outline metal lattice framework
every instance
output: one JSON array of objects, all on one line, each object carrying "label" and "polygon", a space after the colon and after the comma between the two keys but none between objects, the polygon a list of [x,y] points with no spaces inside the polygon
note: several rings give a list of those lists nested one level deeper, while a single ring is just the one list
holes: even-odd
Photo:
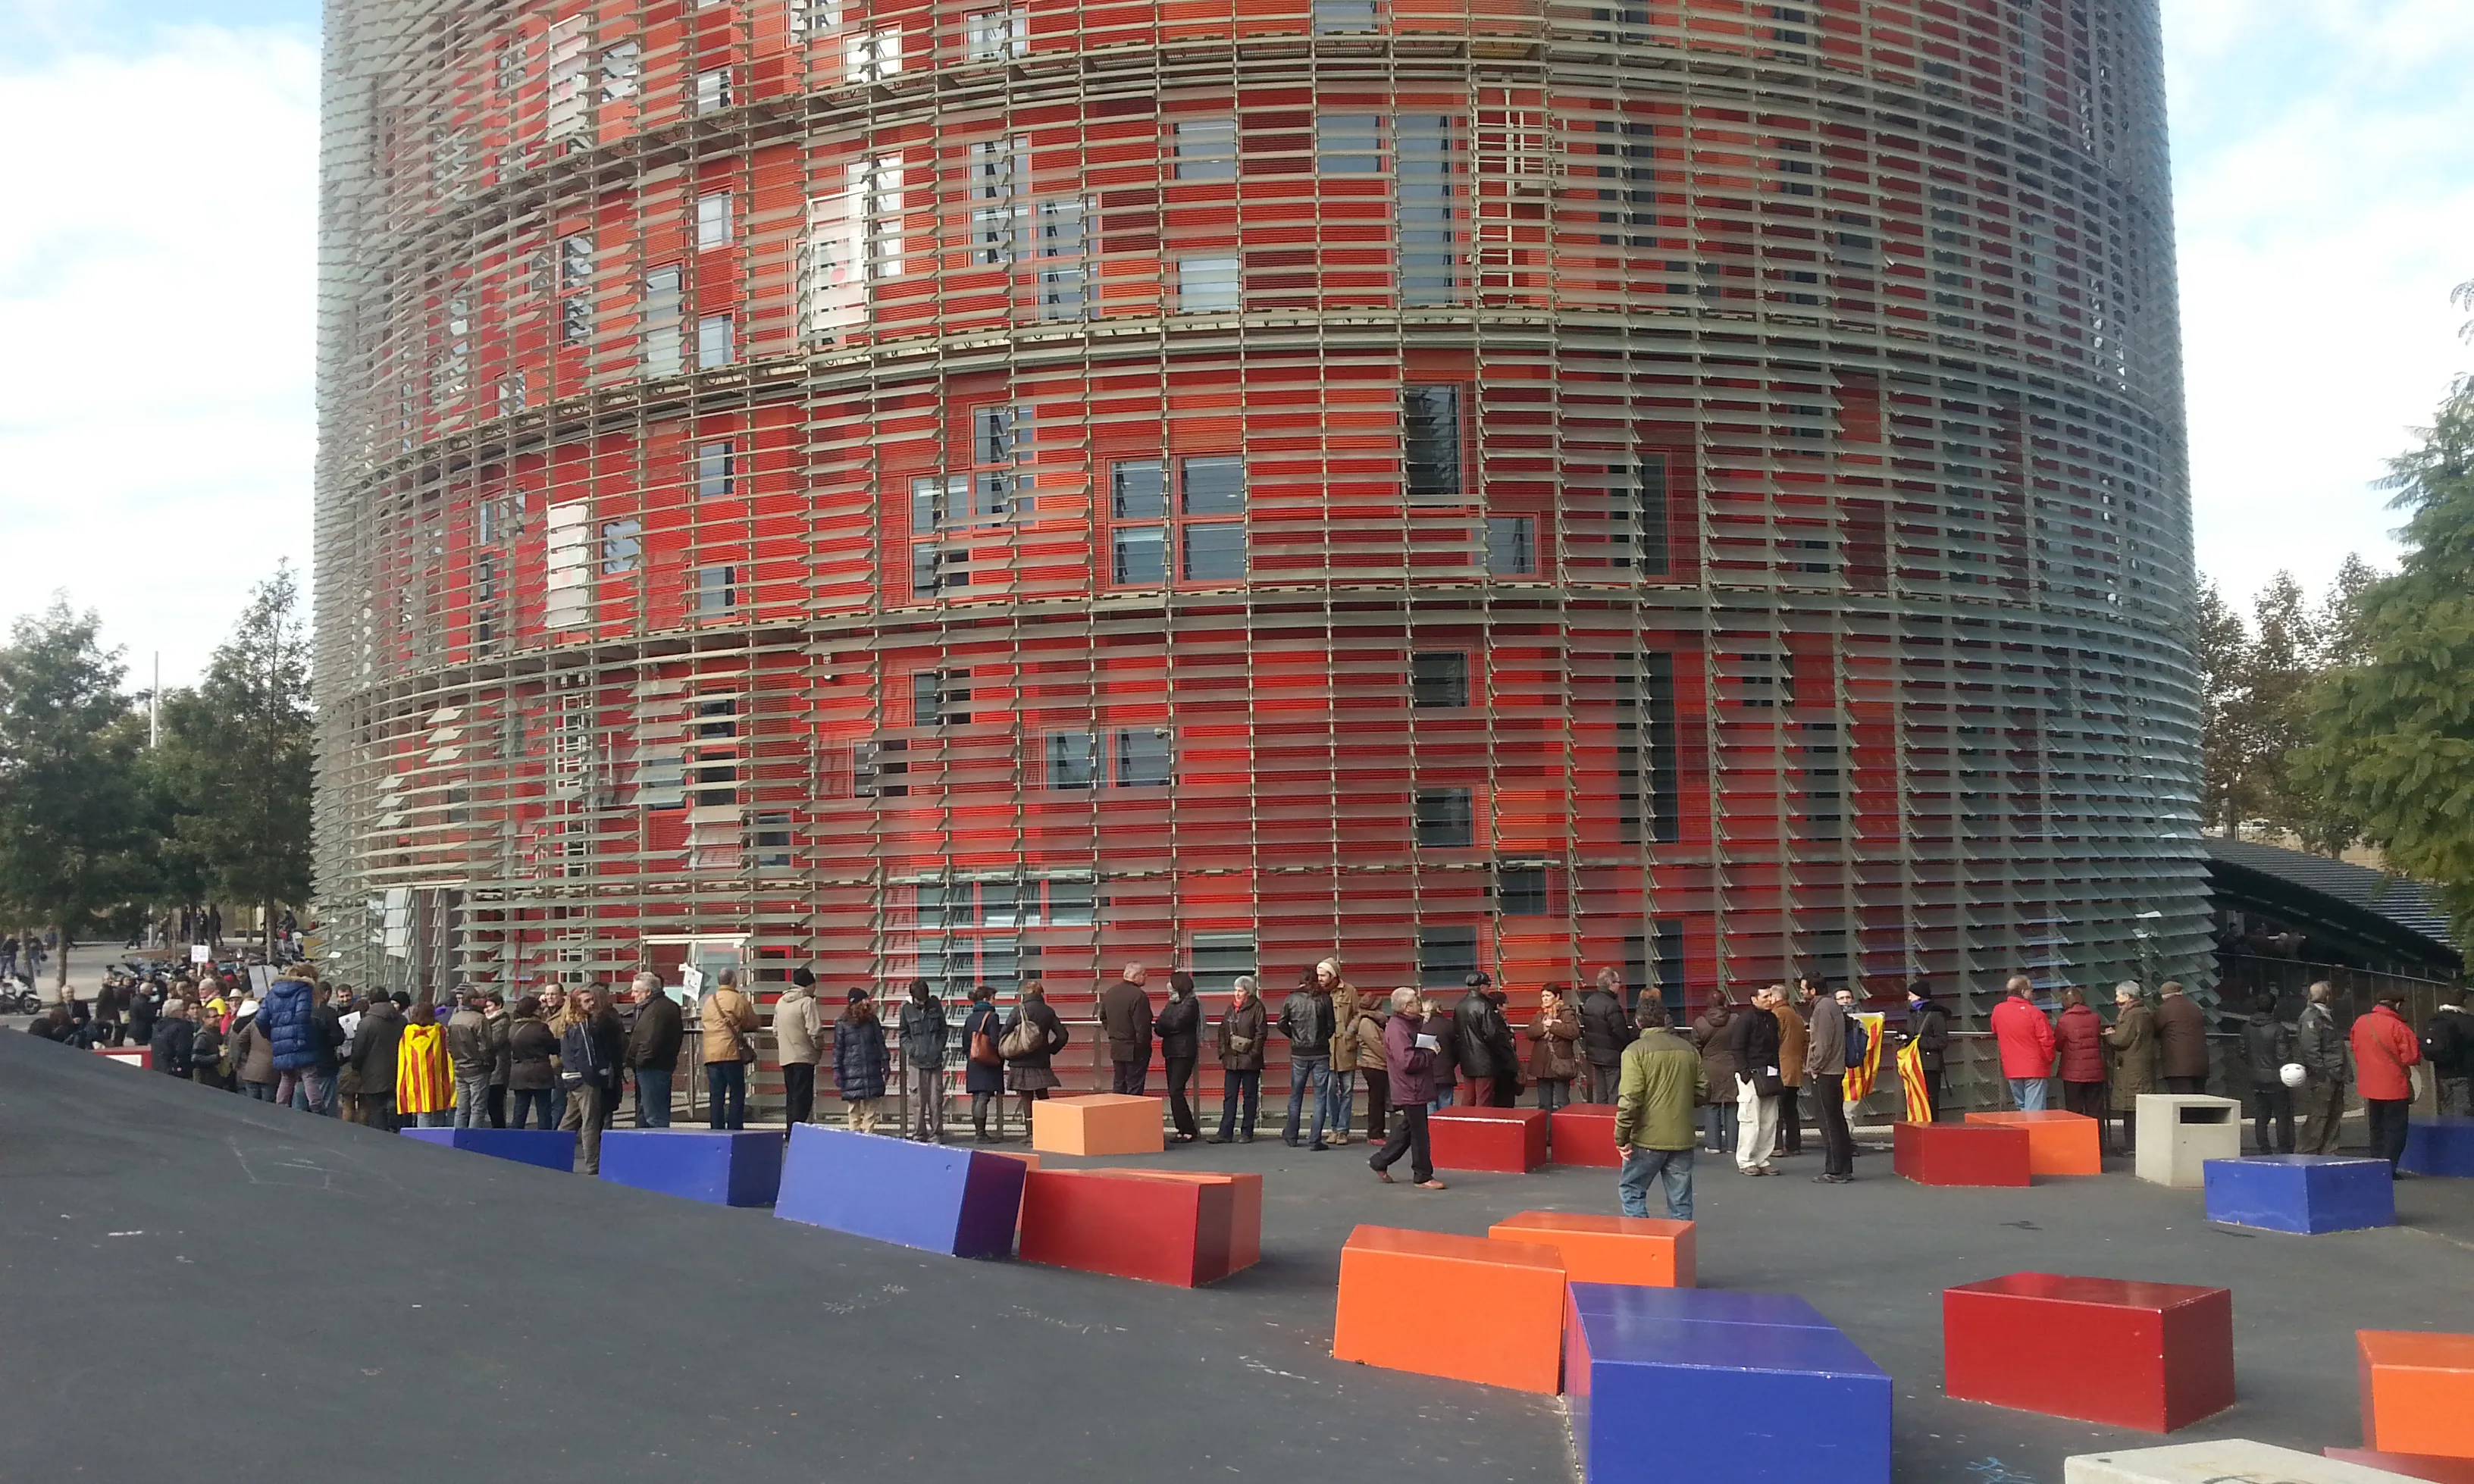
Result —
[{"label": "metal lattice framework", "polygon": [[1548,0],[998,1],[335,0],[328,16],[318,551],[321,890],[349,978],[596,979],[667,957],[744,957],[766,981],[812,958],[830,978],[1043,979],[1077,991],[1125,957],[1192,964],[1210,989],[1258,964],[1273,986],[1337,947],[1358,983],[1569,980],[1608,961],[1679,998],[1788,970],[1977,986],[2023,964],[2057,981],[2198,967],[2208,949],[2195,820],[2190,551],[2157,21],[2153,0],[1831,0],[1611,7]]}]

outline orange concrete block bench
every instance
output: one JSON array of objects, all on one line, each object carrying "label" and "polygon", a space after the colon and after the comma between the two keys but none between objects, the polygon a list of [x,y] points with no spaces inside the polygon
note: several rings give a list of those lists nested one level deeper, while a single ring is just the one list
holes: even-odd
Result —
[{"label": "orange concrete block bench", "polygon": [[1163,1099],[1113,1094],[1093,1094],[1049,1099],[1033,1104],[1031,1148],[1053,1154],[1090,1156],[1117,1156],[1164,1151]]},{"label": "orange concrete block bench", "polygon": [[1550,1245],[1562,1253],[1569,1281],[1686,1288],[1695,1286],[1694,1222],[1587,1213],[1530,1211],[1497,1222],[1488,1233],[1494,1240]]},{"label": "orange concrete block bench", "polygon": [[2474,1334],[2365,1330],[2357,1332],[2364,1447],[2385,1452],[2474,1460]]},{"label": "orange concrete block bench", "polygon": [[2081,1114],[2056,1110],[2040,1111],[1981,1111],[1966,1113],[1964,1121],[1970,1125],[2021,1128],[2027,1133],[2030,1176],[2096,1176],[2101,1174],[2101,1128],[2097,1120]]},{"label": "orange concrete block bench", "polygon": [[[1335,1358],[1421,1375],[1553,1395],[1560,1388],[1565,1270],[1558,1250],[1542,1245],[1360,1225],[1351,1234],[1342,1253],[1333,1351]],[[1439,1320],[1438,1296],[1448,1296],[1449,1320]]]}]

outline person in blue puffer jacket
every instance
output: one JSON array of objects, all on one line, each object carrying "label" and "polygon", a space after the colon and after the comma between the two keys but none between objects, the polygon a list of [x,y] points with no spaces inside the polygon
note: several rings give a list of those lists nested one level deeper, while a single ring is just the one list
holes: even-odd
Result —
[{"label": "person in blue puffer jacket", "polygon": [[288,1107],[295,1087],[317,1059],[318,1028],[313,1019],[312,984],[299,979],[278,979],[271,984],[262,1002],[255,1023],[270,1043],[273,1068],[279,1076],[274,1101]]}]

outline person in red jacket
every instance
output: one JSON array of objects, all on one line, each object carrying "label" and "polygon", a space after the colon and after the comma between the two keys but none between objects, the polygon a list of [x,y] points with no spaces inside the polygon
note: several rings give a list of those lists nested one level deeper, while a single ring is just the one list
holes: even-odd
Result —
[{"label": "person in red jacket", "polygon": [[2380,994],[2372,1010],[2355,1019],[2350,1035],[2359,1089],[2365,1103],[2370,1154],[2391,1163],[2392,1178],[2402,1178],[2397,1166],[2405,1146],[2413,1090],[2409,1069],[2422,1060],[2419,1039],[2399,1011],[2403,996],[2394,992]]},{"label": "person in red jacket", "polygon": [[2007,1080],[2016,1107],[2022,1111],[2045,1111],[2048,1107],[2048,1081],[2052,1070],[2056,1040],[2052,1024],[2028,997],[2033,985],[2025,976],[2013,976],[2007,983],[2008,997],[1993,1010],[1990,1020],[1999,1049],[2003,1076]]},{"label": "person in red jacket", "polygon": [[2062,1008],[2054,1032],[2057,1046],[2065,1109],[2101,1121],[2106,1113],[2106,1076],[2102,1019],[2086,1003],[2082,990],[2071,986],[2061,991]]}]

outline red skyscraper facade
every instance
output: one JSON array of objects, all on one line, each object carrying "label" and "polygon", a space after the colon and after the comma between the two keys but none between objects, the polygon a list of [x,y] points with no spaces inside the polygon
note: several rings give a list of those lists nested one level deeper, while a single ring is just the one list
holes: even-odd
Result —
[{"label": "red skyscraper facade", "polygon": [[746,964],[763,989],[811,961],[831,986],[898,978],[1086,989],[1128,958],[1272,985],[1336,951],[1359,985],[1572,980],[1610,964],[1677,999],[1785,973],[1963,985],[2017,968],[2080,982],[2182,966],[2206,949],[2195,828],[2190,560],[2156,16],[2144,1],[1591,5],[1353,0],[421,4],[354,0],[330,16],[322,294],[319,878],[330,945],[354,982],[596,981],[646,963]]}]

